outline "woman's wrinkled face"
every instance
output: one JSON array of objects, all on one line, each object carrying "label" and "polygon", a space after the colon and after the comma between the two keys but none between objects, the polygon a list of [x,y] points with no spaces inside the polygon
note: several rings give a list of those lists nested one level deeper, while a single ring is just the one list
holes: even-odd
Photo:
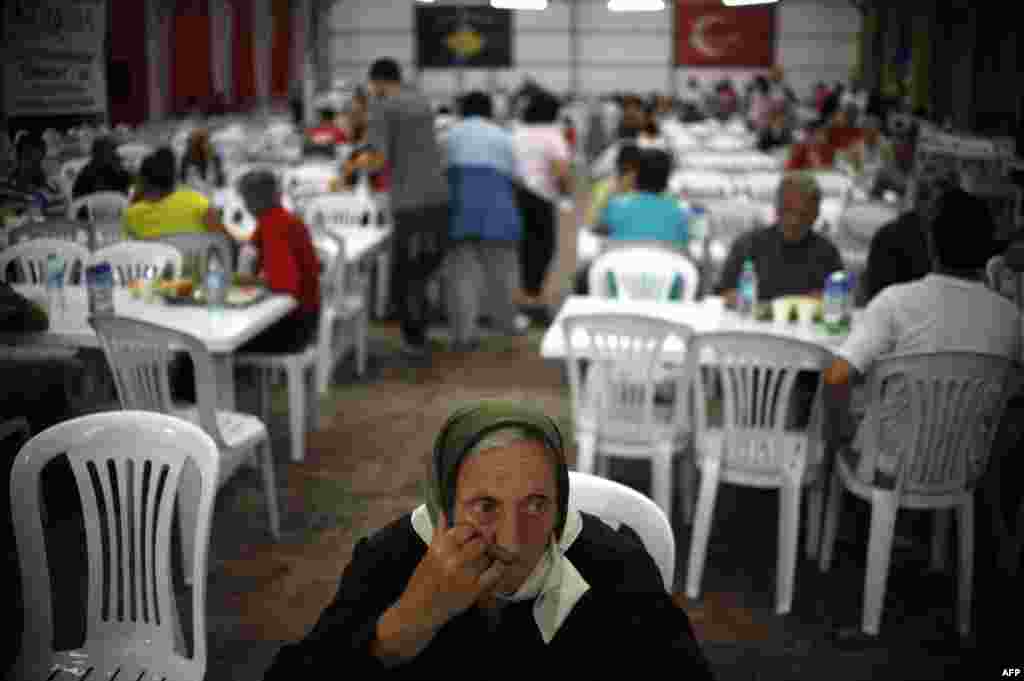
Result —
[{"label": "woman's wrinkled face", "polygon": [[514,593],[530,574],[547,549],[552,539],[557,515],[557,487],[552,459],[542,443],[525,439],[476,453],[462,462],[457,475],[453,522],[472,524],[490,545],[498,548],[491,554],[505,560],[508,569],[493,593]]}]

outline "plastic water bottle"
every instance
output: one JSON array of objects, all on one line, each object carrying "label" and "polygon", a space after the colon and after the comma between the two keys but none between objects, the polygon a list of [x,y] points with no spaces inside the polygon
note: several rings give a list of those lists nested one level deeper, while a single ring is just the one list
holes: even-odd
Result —
[{"label": "plastic water bottle", "polygon": [[86,268],[86,280],[88,289],[89,311],[91,315],[111,315],[115,312],[113,299],[114,283],[113,271],[109,262],[101,262]]},{"label": "plastic water bottle", "polygon": [[739,279],[738,294],[738,308],[741,316],[746,317],[753,317],[758,299],[758,280],[753,260],[749,258],[745,260]]},{"label": "plastic water bottle", "polygon": [[826,331],[831,334],[837,334],[842,331],[849,304],[848,276],[842,271],[836,271],[828,276],[825,286],[823,315]]},{"label": "plastic water bottle", "polygon": [[227,274],[224,266],[216,252],[214,250],[208,258],[205,281],[206,294],[208,307],[212,310],[220,309],[224,304],[226,296],[227,286]]},{"label": "plastic water bottle", "polygon": [[57,253],[50,253],[47,258],[45,278],[48,312],[51,318],[64,310],[64,287],[65,261]]},{"label": "plastic water bottle", "polygon": [[35,192],[31,197],[27,212],[30,220],[38,222],[44,221],[45,219],[44,211],[46,203],[45,197],[40,192]]}]

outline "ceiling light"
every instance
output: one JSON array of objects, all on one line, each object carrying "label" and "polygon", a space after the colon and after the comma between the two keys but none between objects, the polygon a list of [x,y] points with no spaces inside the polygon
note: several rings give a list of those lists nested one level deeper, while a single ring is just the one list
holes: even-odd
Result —
[{"label": "ceiling light", "polygon": [[777,0],[723,0],[723,5],[733,7],[768,4],[773,4],[777,2]]},{"label": "ceiling light", "polygon": [[608,5],[608,10],[614,12],[630,12],[653,11],[660,11],[665,9],[665,4],[663,0],[609,0]]},{"label": "ceiling light", "polygon": [[490,5],[495,8],[514,10],[545,10],[547,7],[547,0],[491,0]]}]

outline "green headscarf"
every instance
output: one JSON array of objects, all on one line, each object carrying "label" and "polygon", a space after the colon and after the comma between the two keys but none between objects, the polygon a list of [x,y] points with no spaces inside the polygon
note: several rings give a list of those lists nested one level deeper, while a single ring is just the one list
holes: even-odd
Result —
[{"label": "green headscarf", "polygon": [[441,509],[444,509],[450,525],[453,520],[453,511],[458,470],[465,455],[488,434],[507,427],[521,428],[534,435],[546,445],[547,451],[555,458],[557,497],[556,537],[560,537],[566,521],[569,496],[569,479],[562,436],[555,422],[543,413],[508,400],[487,400],[457,410],[449,417],[436,439],[428,470],[426,486],[426,504],[432,523],[437,527]]}]

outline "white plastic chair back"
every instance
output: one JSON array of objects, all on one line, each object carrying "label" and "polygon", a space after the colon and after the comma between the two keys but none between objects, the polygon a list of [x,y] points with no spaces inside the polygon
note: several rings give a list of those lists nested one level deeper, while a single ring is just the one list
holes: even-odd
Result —
[{"label": "white plastic chair back", "polygon": [[700,152],[686,153],[679,157],[679,167],[682,169],[690,169],[728,173],[733,172],[732,154],[727,152],[707,151],[698,151]]},{"label": "white plastic chair back", "polygon": [[304,212],[306,223],[311,226],[330,231],[344,229],[368,227],[373,228],[384,228],[388,226],[386,212],[368,192],[356,192],[335,193],[316,197],[310,200]]},{"label": "white plastic chair back", "polygon": [[108,261],[114,273],[115,285],[126,286],[129,282],[139,279],[148,279],[160,276],[170,270],[176,276],[182,271],[182,253],[172,245],[153,241],[130,240],[108,246],[93,252],[89,260],[89,265]]},{"label": "white plastic chair back", "polygon": [[672,591],[675,575],[675,541],[673,531],[668,517],[651,499],[630,487],[606,478],[577,471],[569,471],[569,508],[598,516],[614,529],[624,523],[637,533],[660,571],[667,591]]},{"label": "white plastic chair back", "polygon": [[[664,347],[669,340],[686,343],[693,333],[690,328],[660,319],[632,314],[597,314],[565,317],[562,328],[566,341],[567,359],[574,423],[591,422],[596,424],[598,444],[605,432],[613,437],[642,443],[655,438],[666,424],[656,415],[654,399],[657,386],[665,377]],[[584,385],[580,372],[577,344],[585,341],[589,344],[588,357],[591,363]],[[676,400],[676,423],[684,423],[688,412],[688,400]],[[686,384],[680,377],[678,386]]]},{"label": "white plastic chair back", "polygon": [[[10,483],[14,531],[21,563],[24,609],[24,629],[21,652],[12,679],[49,679],[59,669],[81,676],[147,678],[199,681],[206,675],[207,655],[205,597],[209,533],[219,469],[219,453],[213,440],[195,425],[171,416],[137,411],[116,411],[93,414],[57,424],[34,437],[20,450],[13,466]],[[65,452],[75,477],[84,517],[88,572],[85,645],[77,651],[53,651],[56,595],[51,589],[50,564],[42,519],[41,475],[46,465]],[[198,468],[199,484],[191,595],[192,631],[191,657],[184,657],[184,639],[173,590],[170,548],[175,501],[186,463]]]},{"label": "white plastic chair back", "polygon": [[853,186],[853,180],[847,175],[843,173],[835,171],[817,171],[812,173],[818,184],[821,189],[823,198],[833,198],[843,200],[847,198]]},{"label": "white plastic chair back", "polygon": [[737,185],[741,192],[745,193],[752,199],[757,201],[774,202],[777,198],[779,186],[783,176],[781,172],[766,171],[768,172],[751,172],[737,179]]},{"label": "white plastic chair back", "polygon": [[118,146],[117,151],[118,155],[122,158],[125,168],[134,173],[138,172],[143,160],[156,150],[147,144],[135,143],[127,143]]},{"label": "white plastic chair back", "polygon": [[29,222],[23,225],[10,229],[10,243],[16,243],[36,239],[54,239],[73,242],[88,248],[90,244],[90,236],[88,226],[66,218],[55,217],[39,222]]},{"label": "white plastic chair back", "polygon": [[154,240],[175,247],[181,254],[183,260],[197,256],[205,261],[211,252],[215,252],[223,265],[229,272],[234,271],[234,262],[232,245],[228,236],[220,232],[167,234]]},{"label": "white plastic chair back", "polygon": [[703,202],[708,218],[708,232],[711,239],[727,243],[756,226],[759,214],[757,205],[741,197],[736,198]]},{"label": "white plastic chair back", "polygon": [[856,202],[848,204],[843,211],[840,220],[841,233],[865,244],[869,244],[873,236],[882,226],[895,220],[899,217],[899,210],[889,203],[878,201]]},{"label": "white plastic chair back", "polygon": [[307,164],[286,170],[282,174],[282,188],[294,201],[299,201],[330,192],[331,186],[333,182],[340,179],[339,169],[333,164]]},{"label": "white plastic chair back", "polygon": [[678,195],[686,199],[692,199],[701,200],[726,198],[733,195],[735,188],[733,181],[728,175],[715,171],[690,169],[680,171],[673,174],[669,182],[669,190],[674,195]]},{"label": "white plastic chair back", "polygon": [[717,134],[709,137],[705,140],[704,145],[707,150],[712,151],[733,152],[750,150],[753,145],[748,137],[732,134]]},{"label": "white plastic chair back", "polygon": [[666,249],[638,247],[609,250],[603,253],[594,260],[589,273],[589,283],[591,295],[609,298],[612,294],[608,280],[613,279],[617,298],[629,300],[652,300],[667,301],[677,279],[682,279],[682,301],[694,301],[699,285],[699,273],[697,267],[685,256]]},{"label": "white plastic chair back", "polygon": [[90,162],[91,158],[87,157],[68,160],[62,164],[59,177],[59,183],[64,193],[66,200],[71,201],[73,188],[74,184],[83,168]]},{"label": "white plastic chair back", "polygon": [[[784,437],[794,433],[786,430],[798,371],[824,371],[833,357],[827,349],[812,343],[770,334],[743,332],[713,332],[695,335],[687,348],[688,374],[696,377],[699,362],[710,355],[713,360],[713,371],[720,376],[723,398],[722,432],[724,445],[721,449],[708,449],[709,455],[722,455],[721,467],[753,476],[779,477],[786,473],[805,470],[806,466],[819,463],[821,454],[820,435],[817,431],[820,390],[816,391],[811,427],[802,433],[807,438],[801,447],[792,447],[792,440]],[[707,419],[704,381],[693,381],[696,417],[695,434],[698,443],[713,428]]]},{"label": "white plastic chair back", "polygon": [[[973,490],[987,467],[994,439],[1008,399],[1014,386],[1014,363],[1006,357],[966,352],[943,352],[895,356],[880,360],[869,373],[867,379],[867,404],[881,405],[896,390],[905,395],[909,420],[903,454],[899,459],[895,473],[895,490],[897,495],[935,498],[956,495]],[[865,422],[862,444],[864,452],[878,452],[884,420],[867,418]],[[862,455],[859,479],[873,479],[872,457]]]},{"label": "white plastic chair back", "polygon": [[221,449],[229,449],[216,418],[217,382],[210,353],[199,340],[188,334],[155,324],[117,316],[92,316],[89,320],[96,332],[114,377],[121,408],[168,413],[173,411],[168,375],[168,368],[176,352],[187,351],[192,361],[195,373],[196,402],[202,429],[211,436]]},{"label": "white plastic chair back", "polygon": [[59,239],[42,238],[30,240],[15,244],[0,252],[0,279],[6,280],[7,272],[9,266],[13,261],[19,269],[21,281],[33,285],[44,285],[46,280],[46,263],[50,254],[55,253],[61,256],[65,263],[65,285],[72,284],[72,273],[85,265],[91,255],[88,249],[77,243]]},{"label": "white plastic chair back", "polygon": [[118,192],[102,191],[83,196],[71,202],[68,208],[67,215],[70,219],[94,223],[120,223],[123,215],[130,203],[128,197]]},{"label": "white plastic chair back", "polygon": [[762,172],[775,172],[780,171],[783,165],[783,161],[779,158],[770,154],[754,151],[738,151],[730,154],[729,161],[732,172],[740,174]]}]

